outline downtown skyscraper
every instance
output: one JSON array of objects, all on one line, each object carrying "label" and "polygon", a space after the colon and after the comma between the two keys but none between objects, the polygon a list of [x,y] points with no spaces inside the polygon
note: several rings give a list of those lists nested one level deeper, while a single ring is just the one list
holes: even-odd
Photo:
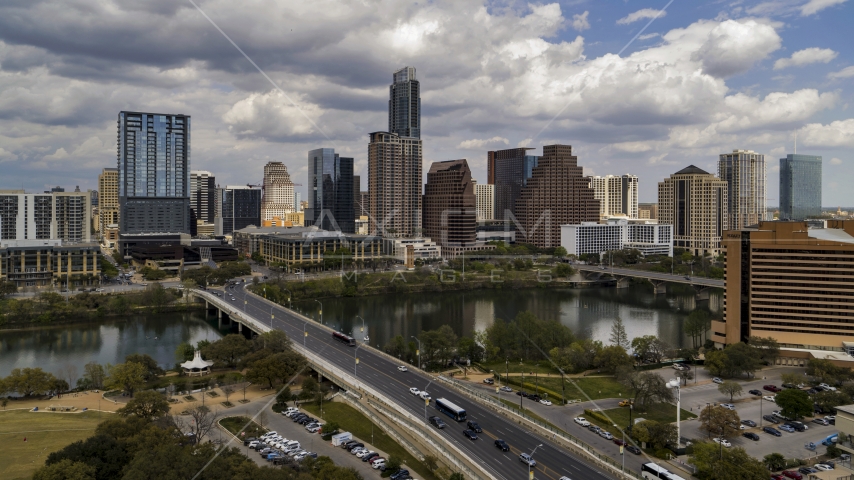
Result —
[{"label": "downtown skyscraper", "polygon": [[516,202],[520,196],[522,189],[533,174],[533,168],[537,166],[540,157],[526,154],[534,148],[513,148],[495,151],[489,151],[487,160],[488,170],[488,184],[494,185],[494,205],[493,212],[494,218],[503,220],[513,218],[516,214]]},{"label": "downtown skyscraper", "polygon": [[264,168],[263,185],[264,189],[263,194],[261,216],[262,221],[269,221],[277,218],[284,219],[286,214],[296,211],[294,191],[294,184],[291,179],[286,166],[281,162],[268,162]]},{"label": "downtown skyscraper", "polygon": [[308,151],[309,207],[305,215],[305,226],[317,225],[324,230],[336,230],[345,233],[355,233],[354,203],[353,186],[354,188],[353,173],[354,158],[348,157],[341,157],[331,148],[322,148]]},{"label": "downtown skyscraper", "polygon": [[369,134],[368,159],[368,184],[369,198],[367,206],[370,233],[383,236],[408,237],[420,235],[422,226],[422,166],[423,150],[420,135],[420,87],[414,67],[406,67],[395,72],[390,90],[388,132],[374,132]]},{"label": "downtown skyscraper", "polygon": [[122,111],[118,116],[118,134],[117,157],[119,177],[119,229],[121,234],[171,233],[190,233],[190,116],[184,115],[147,113]]},{"label": "downtown skyscraper", "polygon": [[821,212],[822,186],[822,156],[817,156],[794,154],[788,154],[786,158],[780,159],[780,182],[779,186],[780,202],[780,210],[779,219],[784,220],[803,220],[807,218],[819,216]]},{"label": "downtown skyscraper", "polygon": [[730,153],[720,154],[718,165],[718,177],[722,180],[727,182],[728,214],[727,227],[731,230],[741,230],[749,226],[756,225],[763,219],[766,213],[766,165],[764,155],[750,150],[734,150]]}]

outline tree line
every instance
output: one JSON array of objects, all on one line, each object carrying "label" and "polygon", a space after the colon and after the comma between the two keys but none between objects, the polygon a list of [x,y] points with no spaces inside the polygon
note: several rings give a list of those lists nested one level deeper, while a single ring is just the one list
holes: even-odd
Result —
[{"label": "tree line", "polygon": [[237,262],[223,262],[218,264],[218,268],[214,269],[206,265],[196,269],[186,269],[181,276],[182,281],[192,280],[195,284],[204,286],[211,285],[221,285],[232,279],[243,276],[251,275],[251,266],[245,262],[235,261]]}]

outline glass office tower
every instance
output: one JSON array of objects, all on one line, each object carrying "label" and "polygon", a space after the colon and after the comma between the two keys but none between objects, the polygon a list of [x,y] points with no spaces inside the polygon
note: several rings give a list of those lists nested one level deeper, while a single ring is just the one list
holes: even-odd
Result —
[{"label": "glass office tower", "polygon": [[341,157],[331,148],[323,148],[308,151],[309,187],[308,209],[305,218],[306,226],[315,225],[324,230],[339,230],[345,233],[355,233],[354,202],[353,158]]},{"label": "glass office tower", "polygon": [[252,225],[261,227],[261,212],[262,190],[256,187],[242,186],[227,186],[223,188],[217,188],[217,215],[214,222],[215,235],[231,235],[234,231],[242,229]]},{"label": "glass office tower", "polygon": [[390,87],[389,114],[389,133],[395,133],[402,137],[420,138],[420,109],[421,105],[420,92],[420,84],[416,77],[416,69],[412,67],[405,67],[393,73],[393,83]]},{"label": "glass office tower", "polygon": [[117,159],[119,176],[120,234],[167,233],[190,233],[190,115],[159,114],[121,111],[118,116],[118,134]]},{"label": "glass office tower", "polygon": [[788,154],[786,158],[780,159],[780,220],[800,220],[821,215],[822,181],[822,156],[817,156],[794,154]]}]

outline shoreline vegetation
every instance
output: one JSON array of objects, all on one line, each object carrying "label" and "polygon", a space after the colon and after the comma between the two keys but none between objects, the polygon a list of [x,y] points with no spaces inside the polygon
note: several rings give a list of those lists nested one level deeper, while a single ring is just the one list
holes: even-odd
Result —
[{"label": "shoreline vegetation", "polygon": [[32,298],[0,298],[0,331],[23,330],[42,327],[90,323],[95,323],[105,320],[122,320],[137,314],[190,311],[200,308],[200,305],[180,301],[183,296],[181,290],[165,288],[157,282],[140,292],[116,293],[107,294],[83,292],[67,297],[55,292],[43,292]]}]

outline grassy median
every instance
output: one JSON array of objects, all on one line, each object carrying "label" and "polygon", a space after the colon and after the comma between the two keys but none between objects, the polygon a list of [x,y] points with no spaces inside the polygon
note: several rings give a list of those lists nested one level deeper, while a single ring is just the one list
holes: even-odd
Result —
[{"label": "grassy median", "polygon": [[[30,411],[0,411],[0,441],[4,445],[0,452],[0,478],[10,480],[29,479],[37,469],[43,466],[48,454],[58,450],[76,441],[83,440],[91,436],[100,421],[98,412],[68,413],[28,412]],[[108,418],[106,413],[103,418]]]},{"label": "grassy median", "polygon": [[323,406],[323,413],[321,417],[319,404],[301,404],[300,406],[314,415],[322,418],[324,423],[333,422],[338,424],[341,431],[351,432],[353,436],[366,443],[370,444],[389,455],[397,456],[411,470],[416,472],[419,476],[429,480],[441,480],[435,475],[424,464],[411,455],[408,451],[356,409],[344,403],[336,402],[325,402]]}]

